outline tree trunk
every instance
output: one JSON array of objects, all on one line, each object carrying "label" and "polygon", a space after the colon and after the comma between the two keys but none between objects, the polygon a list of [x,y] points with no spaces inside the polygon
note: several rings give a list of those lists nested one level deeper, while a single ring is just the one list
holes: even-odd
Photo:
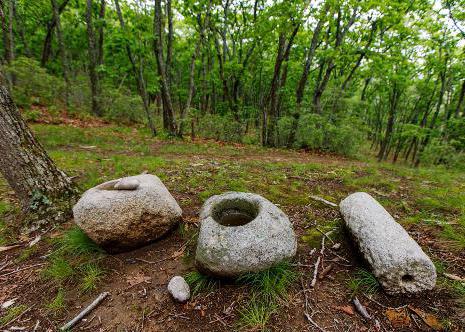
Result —
[{"label": "tree trunk", "polygon": [[174,117],[174,113],[168,81],[166,75],[166,66],[163,57],[162,28],[161,0],[155,0],[154,21],[154,51],[157,64],[158,76],[160,77],[161,93],[163,104],[163,121],[165,130],[167,130],[169,135],[174,136],[176,135],[176,126]]},{"label": "tree trunk", "polygon": [[32,133],[22,118],[18,110],[14,104],[5,86],[0,85],[0,134],[2,138],[0,142],[0,170],[3,175],[15,192],[21,204],[24,213],[34,212],[41,216],[55,218],[67,216],[71,213],[71,205],[76,192],[69,178],[60,170],[56,166],[39,143],[35,139]]},{"label": "tree trunk", "polygon": [[103,65],[104,47],[103,49],[104,41],[104,26],[103,22],[105,19],[106,4],[106,0],[101,0],[101,2],[99,12],[99,16],[98,37],[98,44],[97,61],[97,65],[99,66]]},{"label": "tree trunk", "polygon": [[[48,22],[47,27],[47,31],[43,46],[41,61],[41,66],[43,67],[47,63],[49,58],[51,54],[51,50],[53,35],[54,30],[57,22],[55,20],[52,15],[52,19]],[[62,4],[60,5],[58,9],[59,15],[63,12],[70,0],[64,0]]]},{"label": "tree trunk", "polygon": [[[458,118],[460,113],[465,96],[465,79],[462,83],[461,90],[459,95],[459,99],[457,103],[457,105],[455,111],[455,118]],[[465,116],[465,112],[464,110],[464,114]]]},{"label": "tree trunk", "polygon": [[88,43],[89,65],[89,75],[91,88],[92,108],[92,113],[98,116],[102,116],[102,110],[100,102],[100,87],[99,76],[97,72],[97,68],[98,54],[92,16],[93,16],[92,10],[93,0],[87,0],[86,13],[87,35]]},{"label": "tree trunk", "polygon": [[9,45],[9,50],[8,48],[9,54],[10,52],[9,57],[10,61],[14,61],[15,59],[15,44],[13,27],[14,15],[14,10],[15,6],[14,1],[16,0],[9,0],[9,8],[8,12],[9,16],[8,25]]},{"label": "tree trunk", "polygon": [[[153,136],[156,136],[157,134],[156,130],[150,110],[149,105],[149,99],[146,87],[146,85],[141,66],[137,67],[136,61],[129,43],[125,39],[125,45],[127,54],[132,67],[133,74],[136,81],[137,89],[142,101],[144,110],[146,114],[149,127]],[[118,0],[115,0],[115,6],[120,24],[123,32],[127,31]]]},{"label": "tree trunk", "polygon": [[56,32],[59,49],[62,65],[63,78],[65,82],[65,100],[66,106],[70,106],[69,105],[70,83],[68,73],[68,63],[67,59],[66,50],[61,30],[60,16],[56,0],[51,0],[52,7],[54,20],[56,23]]}]

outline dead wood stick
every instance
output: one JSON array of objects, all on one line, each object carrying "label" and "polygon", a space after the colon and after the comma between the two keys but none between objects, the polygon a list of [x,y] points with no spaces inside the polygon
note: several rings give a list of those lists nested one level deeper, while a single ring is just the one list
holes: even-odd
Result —
[{"label": "dead wood stick", "polygon": [[318,278],[321,280],[332,270],[334,266],[331,264],[329,264],[320,274]]},{"label": "dead wood stick", "polygon": [[318,270],[319,265],[321,260],[321,258],[319,255],[315,264],[314,269],[313,278],[310,284],[311,287],[313,288],[315,285],[317,280]]},{"label": "dead wood stick", "polygon": [[314,200],[321,202],[334,208],[334,207],[338,207],[338,205],[325,199],[318,196],[312,195],[309,196],[309,197]]},{"label": "dead wood stick", "polygon": [[70,321],[61,327],[60,330],[63,331],[67,330],[74,326],[77,323],[84,317],[89,313],[103,301],[110,293],[108,292],[104,292],[99,295],[92,303],[83,310],[74,318]]},{"label": "dead wood stick", "polygon": [[371,320],[371,317],[364,306],[361,304],[357,297],[354,297],[353,299],[353,303],[357,310],[362,316],[363,318],[367,320]]},{"label": "dead wood stick", "polygon": [[39,266],[41,266],[46,264],[48,263],[39,263],[37,264],[36,264],[19,269],[11,272],[5,273],[7,274],[0,275],[0,278],[13,274],[26,270],[32,268]]}]

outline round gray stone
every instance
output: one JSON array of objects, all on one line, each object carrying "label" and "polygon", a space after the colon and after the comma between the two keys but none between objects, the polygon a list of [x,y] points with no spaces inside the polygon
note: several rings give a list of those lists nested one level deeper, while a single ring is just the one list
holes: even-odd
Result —
[{"label": "round gray stone", "polygon": [[170,281],[167,288],[169,292],[175,300],[182,303],[182,302],[186,302],[190,297],[190,290],[189,286],[183,277],[179,276],[174,276]]},{"label": "round gray stone", "polygon": [[414,293],[434,288],[436,281],[436,271],[433,263],[420,247],[409,235],[401,225],[396,222],[393,218],[373,197],[366,193],[360,192],[350,195],[340,203],[340,210],[344,218],[347,227],[353,236],[362,254],[371,267],[374,274],[387,293],[393,294],[406,293]]},{"label": "round gray stone", "polygon": [[148,174],[144,174],[125,178],[125,182],[140,183],[135,190],[116,190],[115,186],[121,179],[106,182],[86,191],[73,209],[75,223],[95,242],[110,252],[119,252],[138,247],[157,239],[166,234],[181,219],[182,211],[178,204],[158,177]]},{"label": "round gray stone", "polygon": [[276,206],[266,199],[258,195],[250,193],[229,192],[224,194],[211,197],[205,203],[200,212],[201,223],[195,258],[198,269],[211,275],[223,277],[235,277],[248,272],[257,272],[268,268],[275,264],[295,256],[297,245],[294,231],[288,217]]}]

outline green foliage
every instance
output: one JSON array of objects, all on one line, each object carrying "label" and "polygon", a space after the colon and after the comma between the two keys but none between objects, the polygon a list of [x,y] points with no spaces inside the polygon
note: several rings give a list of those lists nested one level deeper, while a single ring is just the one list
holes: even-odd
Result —
[{"label": "green foliage", "polygon": [[202,292],[210,292],[219,287],[219,280],[203,274],[197,271],[192,271],[185,275],[184,278],[186,282],[190,286],[192,296],[196,296]]},{"label": "green foliage", "polygon": [[352,291],[352,296],[360,292],[371,294],[375,293],[379,290],[380,286],[379,282],[374,275],[370,272],[364,269],[358,269],[356,272],[354,277],[349,279],[349,287]]},{"label": "green foliage", "polygon": [[241,142],[243,135],[243,130],[242,126],[239,122],[234,119],[232,115],[209,115],[198,119],[198,129],[202,135],[207,138],[230,142]]},{"label": "green foliage", "polygon": [[39,62],[33,59],[24,57],[19,57],[9,65],[4,68],[7,74],[15,76],[15,87],[13,90],[13,97],[16,104],[20,107],[29,108],[32,104],[45,105],[51,105],[62,97],[63,85],[62,81],[54,76],[47,73],[46,69],[40,66]]},{"label": "green foliage", "polygon": [[316,114],[305,114],[300,118],[297,129],[295,146],[301,148],[318,149],[350,156],[354,155],[358,150],[362,142],[362,131],[358,129],[359,125],[356,119],[342,119],[336,124],[324,117]]}]

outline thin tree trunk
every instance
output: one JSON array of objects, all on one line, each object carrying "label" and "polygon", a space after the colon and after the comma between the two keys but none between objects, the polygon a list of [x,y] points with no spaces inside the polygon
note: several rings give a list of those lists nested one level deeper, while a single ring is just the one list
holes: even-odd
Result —
[{"label": "thin tree trunk", "polygon": [[[47,63],[49,58],[50,58],[51,52],[52,42],[54,31],[56,24],[56,22],[52,15],[52,19],[48,22],[47,27],[47,32],[44,41],[41,59],[41,66],[43,67]],[[64,0],[62,4],[61,4],[58,9],[60,16],[62,12],[63,12],[70,0]]]},{"label": "thin tree trunk", "polygon": [[[465,96],[465,80],[462,82],[461,89],[459,96],[459,99],[457,103],[457,105],[455,111],[455,118],[458,118],[460,113]],[[464,110],[464,114],[465,116],[465,112]]]},{"label": "thin tree trunk", "polygon": [[[149,104],[149,100],[144,77],[142,67],[137,68],[136,61],[129,43],[125,39],[125,45],[127,54],[132,67],[133,74],[136,81],[138,91],[142,101],[144,110],[145,111],[149,127],[153,136],[157,135],[156,129],[154,124],[152,115],[150,111]],[[126,28],[118,0],[115,0],[115,5],[119,21],[123,32],[125,32]]]},{"label": "thin tree trunk", "polygon": [[12,59],[10,58],[11,54],[10,47],[11,49],[7,20],[5,13],[5,9],[4,2],[5,1],[1,0],[0,7],[0,16],[2,28],[3,43],[4,47],[3,57],[6,63],[10,64]]},{"label": "thin tree trunk", "polygon": [[8,48],[9,54],[10,52],[9,57],[10,61],[14,61],[15,59],[15,43],[13,27],[14,17],[15,4],[15,0],[9,0],[9,8],[8,12],[9,16],[8,25],[9,45],[9,50]]},{"label": "thin tree trunk", "polygon": [[0,143],[0,171],[15,192],[21,204],[23,211],[27,213],[32,212],[54,219],[60,217],[69,216],[73,199],[76,193],[70,179],[60,170],[56,167],[43,148],[35,139],[13,102],[5,86],[0,85],[0,134],[1,138]]},{"label": "thin tree trunk", "polygon": [[100,87],[99,76],[97,72],[98,51],[97,48],[92,16],[93,12],[92,10],[93,0],[87,0],[86,12],[87,34],[88,43],[89,65],[89,75],[91,88],[92,108],[92,113],[98,116],[102,116],[102,110],[100,102]]},{"label": "thin tree trunk", "polygon": [[174,118],[174,111],[171,99],[170,91],[166,75],[166,69],[165,62],[163,58],[162,28],[161,0],[155,0],[154,21],[154,49],[157,65],[158,75],[160,78],[161,92],[163,103],[163,113],[164,127],[170,135],[175,136],[176,134],[176,126]]},{"label": "thin tree trunk", "polygon": [[98,30],[98,46],[97,61],[97,65],[99,66],[103,65],[104,49],[104,26],[103,22],[105,19],[106,4],[106,0],[101,0],[101,2],[99,12],[99,21],[100,19]]},{"label": "thin tree trunk", "polygon": [[68,73],[68,64],[65,46],[61,30],[61,25],[60,16],[56,0],[51,0],[51,3],[53,12],[53,16],[56,23],[56,29],[55,27],[56,32],[59,49],[62,65],[63,78],[65,82],[65,100],[66,106],[70,106],[69,105],[70,83]]}]

